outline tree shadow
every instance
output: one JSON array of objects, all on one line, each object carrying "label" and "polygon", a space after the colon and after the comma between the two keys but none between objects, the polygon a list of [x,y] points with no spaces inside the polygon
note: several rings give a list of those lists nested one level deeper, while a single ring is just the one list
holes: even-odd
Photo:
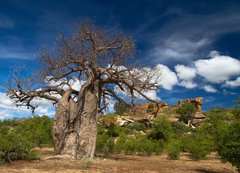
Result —
[{"label": "tree shadow", "polygon": [[230,173],[232,172],[230,171],[225,172],[227,171],[226,170],[220,171],[211,170],[205,169],[196,169],[194,170],[200,173]]},{"label": "tree shadow", "polygon": [[115,155],[109,155],[105,156],[107,155],[96,154],[95,156],[100,158],[114,160],[116,161],[121,160],[127,160],[125,161],[130,160],[140,160],[136,157],[138,156],[129,156],[118,154],[120,155],[116,154],[117,155],[113,154]]}]

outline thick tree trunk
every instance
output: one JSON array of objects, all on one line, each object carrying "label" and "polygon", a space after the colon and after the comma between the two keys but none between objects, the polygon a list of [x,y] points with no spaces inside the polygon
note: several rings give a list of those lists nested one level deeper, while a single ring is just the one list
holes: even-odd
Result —
[{"label": "thick tree trunk", "polygon": [[85,158],[93,158],[95,150],[96,142],[97,129],[96,124],[96,118],[98,106],[98,99],[96,95],[90,89],[86,89],[81,97],[79,102],[77,103],[70,99],[69,98],[70,92],[65,94],[65,95],[60,101],[57,106],[56,115],[54,123],[54,144],[55,150],[57,154],[65,154],[70,155],[77,159]]}]

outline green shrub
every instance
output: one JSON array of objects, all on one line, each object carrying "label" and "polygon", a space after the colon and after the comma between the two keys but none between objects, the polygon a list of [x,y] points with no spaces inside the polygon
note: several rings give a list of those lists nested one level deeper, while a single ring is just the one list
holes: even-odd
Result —
[{"label": "green shrub", "polygon": [[114,152],[116,153],[120,153],[124,151],[125,149],[125,145],[127,138],[128,137],[124,134],[123,134],[119,136],[116,141],[114,148]]},{"label": "green shrub", "polygon": [[124,104],[126,103],[120,102],[118,102],[114,104],[114,108],[116,112],[115,113],[119,115],[123,115],[125,113],[129,111],[129,109],[128,105]]},{"label": "green shrub", "polygon": [[211,141],[208,141],[205,137],[198,134],[195,134],[182,138],[182,143],[184,150],[184,151],[188,151],[190,154],[190,158],[193,160],[201,160],[206,158],[206,155],[210,153],[211,151],[211,145],[212,147]]},{"label": "green shrub", "polygon": [[146,125],[144,123],[138,122],[133,122],[132,125],[131,123],[129,128],[132,130],[139,131],[143,131],[144,133],[147,129]]},{"label": "green shrub", "polygon": [[185,123],[180,122],[176,121],[178,122],[171,122],[171,127],[172,125],[174,135],[179,137],[185,135],[186,133],[191,131],[192,129],[184,124]]},{"label": "green shrub", "polygon": [[97,136],[96,149],[96,153],[100,153],[106,155],[112,154],[114,150],[114,142],[113,138],[111,138],[107,135],[105,134],[101,134],[103,135],[99,135]]},{"label": "green shrub", "polygon": [[23,132],[23,134],[27,137],[29,141],[31,141],[35,148],[36,147],[41,147],[41,145],[48,146],[53,146],[53,136],[52,134],[53,120],[46,116],[38,117],[40,116],[35,116],[33,117],[27,118],[21,125]]},{"label": "green shrub", "polygon": [[154,154],[158,155],[159,154],[163,152],[164,146],[163,142],[161,141],[147,139],[146,136],[145,136],[141,134],[135,134],[134,136],[130,136],[122,135],[118,138],[116,142],[115,149],[116,153],[120,153],[122,152],[126,154],[131,154],[144,155],[148,156]]},{"label": "green shrub", "polygon": [[178,160],[180,158],[181,150],[181,142],[178,140],[173,140],[168,144],[167,149],[168,157],[173,160]]},{"label": "green shrub", "polygon": [[169,121],[167,117],[163,116],[159,118],[157,118],[154,122],[153,127],[148,135],[149,137],[149,138],[157,140],[165,140],[163,141],[168,142],[171,138],[173,135],[173,128],[170,121]]},{"label": "green shrub", "polygon": [[238,171],[240,172],[240,122],[234,122],[225,132],[221,137],[222,138],[219,138],[217,147],[218,153],[223,161],[227,161],[231,163],[234,166],[236,166]]},{"label": "green shrub", "polygon": [[12,130],[10,130],[6,133],[0,133],[0,158],[1,162],[10,162],[14,160],[29,160],[36,159],[37,157],[36,153],[33,151],[32,152],[32,147],[33,147],[30,141],[24,136],[20,134],[19,135],[17,130],[16,132],[13,128]]},{"label": "green shrub", "polygon": [[111,137],[115,137],[119,136],[121,132],[120,127],[114,125],[110,125],[107,129],[107,130],[106,134],[110,136]]},{"label": "green shrub", "polygon": [[147,107],[147,111],[148,113],[152,113],[154,108],[154,107],[153,103],[150,103]]},{"label": "green shrub", "polygon": [[201,126],[197,129],[198,133],[200,133],[205,136],[205,139],[209,140],[207,141],[212,141],[212,151],[216,151],[217,150],[218,142],[222,137],[222,136],[227,130],[233,120],[233,115],[231,114],[226,110],[218,108],[214,108],[216,109],[212,109],[209,113],[208,111],[206,119],[201,123]]},{"label": "green shrub", "polygon": [[41,147],[42,146],[53,146],[52,131],[53,120],[46,116],[38,117],[40,116],[34,116],[29,118],[19,119],[5,120],[0,122],[0,158],[1,162],[6,162],[6,161],[10,162],[13,160],[19,160],[26,159],[24,160],[36,159],[37,157],[36,153],[31,149],[37,146]]}]

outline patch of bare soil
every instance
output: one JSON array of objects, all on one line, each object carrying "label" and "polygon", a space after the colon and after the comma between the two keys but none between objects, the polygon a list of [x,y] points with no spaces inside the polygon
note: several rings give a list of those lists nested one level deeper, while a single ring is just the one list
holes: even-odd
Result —
[{"label": "patch of bare soil", "polygon": [[207,157],[207,160],[197,161],[193,161],[188,158],[187,154],[183,154],[179,160],[169,160],[166,155],[158,156],[144,157],[138,156],[118,155],[114,155],[107,157],[97,157],[93,160],[79,160],[56,158],[50,156],[54,156],[53,149],[49,148],[44,148],[39,150],[41,160],[29,161],[15,161],[12,165],[6,164],[0,166],[0,172],[3,173],[79,173],[83,172],[88,173],[120,173],[124,172],[139,173],[237,173],[234,168],[228,163],[221,163],[217,156],[213,154]]}]

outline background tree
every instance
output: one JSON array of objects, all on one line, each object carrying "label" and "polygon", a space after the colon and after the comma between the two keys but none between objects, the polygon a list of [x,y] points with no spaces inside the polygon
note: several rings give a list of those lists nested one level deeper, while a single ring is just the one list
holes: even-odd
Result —
[{"label": "background tree", "polygon": [[240,118],[239,99],[237,102],[236,108],[227,110],[222,110],[221,113],[224,114],[225,120],[225,126],[219,130],[220,134],[219,135],[215,137],[216,145],[218,153],[223,161],[226,161],[230,163],[234,166],[236,166],[238,172],[240,172],[240,123]]},{"label": "background tree", "polygon": [[[129,59],[133,54],[135,49],[132,39],[120,33],[110,32],[101,28],[97,28],[94,24],[86,22],[77,26],[76,32],[66,37],[61,35],[56,48],[53,52],[47,50],[40,52],[40,59],[43,65],[42,70],[38,75],[41,77],[25,77],[18,71],[13,71],[12,74],[14,80],[9,82],[7,88],[7,92],[10,97],[15,100],[17,106],[26,106],[34,111],[36,107],[36,99],[40,98],[49,100],[56,104],[56,113],[54,123],[54,145],[56,153],[70,155],[77,159],[88,157],[92,158],[94,156],[97,132],[96,123],[96,117],[98,113],[105,109],[110,98],[112,97],[121,102],[126,102],[118,95],[117,89],[128,93],[131,97],[132,102],[139,95],[155,103],[155,101],[147,97],[146,92],[149,90],[155,90],[159,88],[158,80],[154,73],[156,69],[132,67],[128,67]],[[72,82],[78,82],[79,90],[72,88]]]},{"label": "background tree", "polygon": [[189,125],[191,125],[194,117],[197,110],[197,109],[193,103],[185,102],[182,106],[178,107],[177,112],[179,115],[180,113],[180,120]]}]

